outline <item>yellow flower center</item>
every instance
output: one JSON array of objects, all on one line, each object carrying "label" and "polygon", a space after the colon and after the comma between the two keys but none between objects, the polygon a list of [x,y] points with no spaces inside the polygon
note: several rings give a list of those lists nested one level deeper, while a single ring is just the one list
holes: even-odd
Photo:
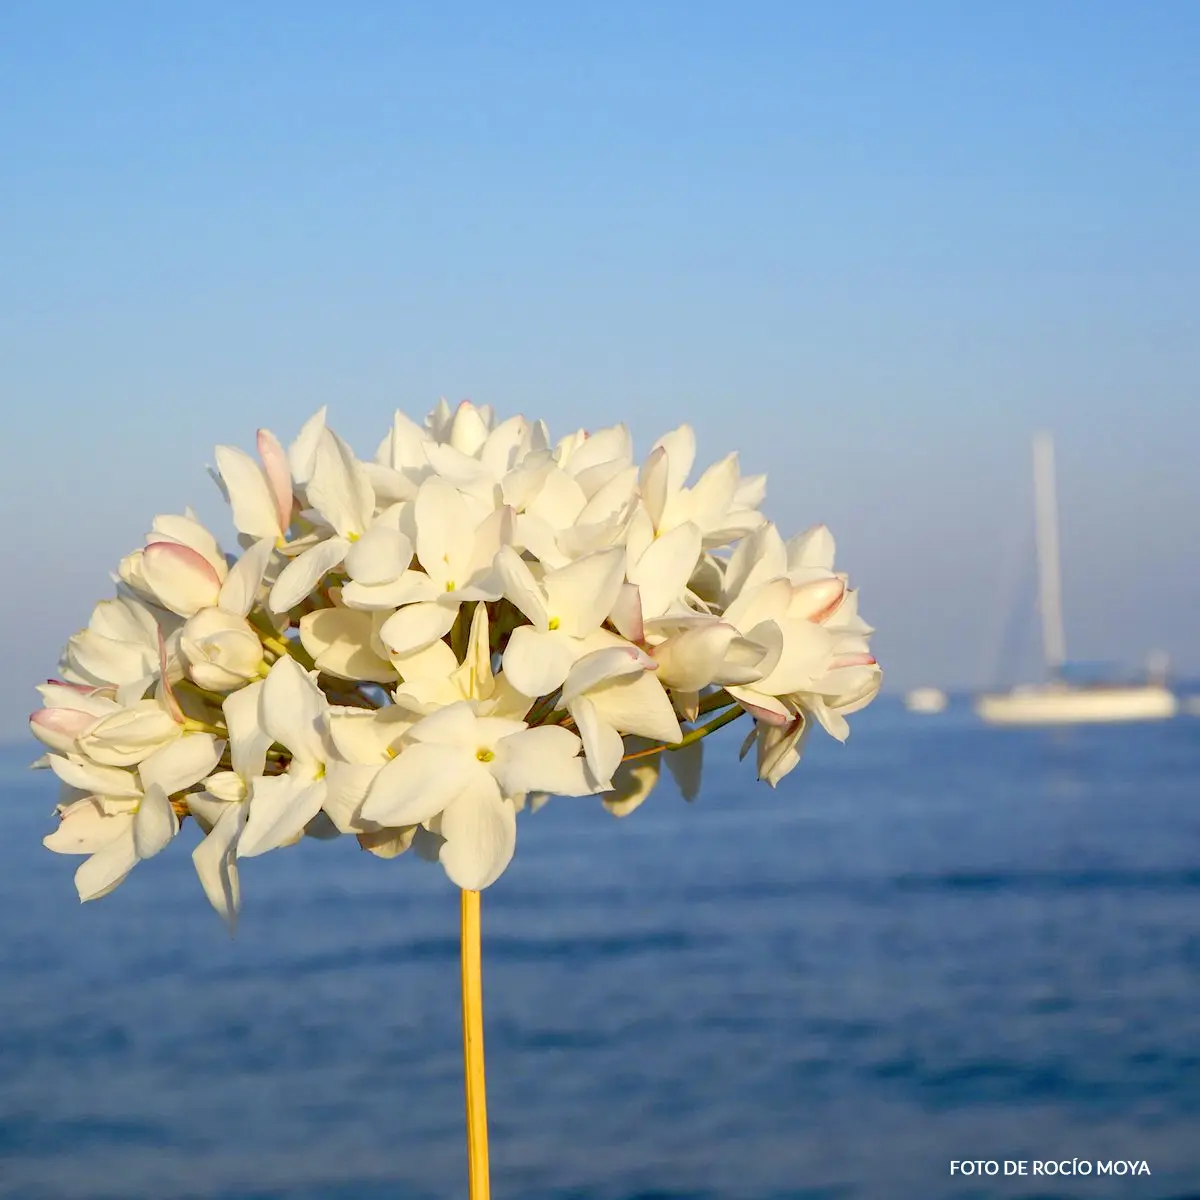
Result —
[{"label": "yellow flower center", "polygon": [[552,631],[559,629],[560,625],[560,619],[557,617],[551,617],[548,622],[548,629]]},{"label": "yellow flower center", "polygon": [[485,747],[477,749],[476,756],[477,760],[483,763],[494,761],[495,755],[492,750]]}]

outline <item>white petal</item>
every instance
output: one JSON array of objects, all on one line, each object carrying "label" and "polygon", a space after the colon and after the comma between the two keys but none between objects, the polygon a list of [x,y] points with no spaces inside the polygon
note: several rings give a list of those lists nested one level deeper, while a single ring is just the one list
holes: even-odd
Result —
[{"label": "white petal", "polygon": [[[491,667],[491,657],[487,611],[486,604],[480,603],[474,608],[466,652],[462,664],[452,668],[455,682],[465,696],[474,699],[483,699],[491,696],[494,688],[494,679]],[[439,642],[434,645],[445,645]]]},{"label": "white petal", "polygon": [[192,858],[198,877],[206,895],[213,907],[224,919],[232,932],[235,927],[240,904],[240,886],[236,858],[236,846],[246,820],[246,805],[229,805],[206,837],[193,851]]},{"label": "white petal", "polygon": [[426,449],[426,455],[435,475],[448,482],[464,493],[490,502],[497,488],[496,476],[482,463],[447,444],[430,444]]},{"label": "white petal", "polygon": [[315,414],[304,423],[297,437],[287,451],[287,456],[291,474],[296,483],[302,488],[306,486],[314,468],[317,449],[325,430],[326,406],[322,406]]},{"label": "white petal", "polygon": [[517,733],[501,740],[495,747],[495,759],[490,765],[504,793],[509,796],[532,791],[543,791],[558,795],[586,795],[595,793],[608,780],[598,782],[588,769],[585,759],[576,756],[583,745],[577,735],[559,726],[540,726]]},{"label": "white petal", "polygon": [[665,691],[653,674],[647,672],[639,676],[620,679],[602,686],[590,692],[588,697],[595,706],[600,719],[623,733],[638,735],[669,743],[678,742],[682,736],[674,710]]},{"label": "white petal", "polygon": [[90,728],[78,738],[78,749],[94,762],[111,766],[133,766],[144,759],[157,748],[180,736],[180,727],[167,711],[155,700],[143,700],[98,721],[90,721]]},{"label": "white petal", "polygon": [[540,489],[527,505],[527,511],[531,516],[544,519],[553,529],[565,529],[575,524],[587,503],[587,497],[576,480],[561,470],[554,470],[545,475]]},{"label": "white petal", "polygon": [[612,680],[629,676],[636,676],[657,665],[653,659],[633,644],[596,650],[583,656],[571,668],[563,685],[562,702],[567,705],[576,697]]},{"label": "white petal", "polygon": [[397,609],[414,603],[437,600],[445,591],[423,572],[408,570],[388,583],[369,585],[351,580],[342,587],[342,602],[349,607],[372,610]]},{"label": "white petal", "polygon": [[285,567],[271,589],[268,602],[270,610],[275,614],[289,611],[310,595],[325,574],[342,563],[351,544],[347,538],[334,537],[318,543],[302,553]]},{"label": "white petal", "polygon": [[347,608],[326,608],[305,615],[299,623],[300,642],[313,658],[319,670],[348,680],[396,683],[397,673],[390,663],[376,655],[371,647],[374,626],[371,612]]},{"label": "white petal", "polygon": [[412,740],[427,743],[459,747],[472,750],[476,749],[478,719],[472,705],[464,701],[459,701],[443,708],[418,722],[409,733]]},{"label": "white petal", "polygon": [[257,539],[271,539],[272,543],[281,533],[278,510],[268,481],[262,470],[250,455],[235,447],[220,445],[215,448],[216,463],[231,508],[234,526],[239,532]]},{"label": "white petal", "polygon": [[464,399],[457,407],[441,440],[448,441],[455,449],[464,454],[474,456],[483,446],[488,435],[488,420],[483,409]]},{"label": "white petal", "polygon": [[431,578],[440,583],[453,582],[464,585],[467,577],[467,563],[476,526],[462,494],[453,485],[435,476],[423,482],[415,500],[416,544],[417,558]]},{"label": "white petal", "polygon": [[494,781],[485,776],[468,792],[455,801],[442,815],[440,830],[443,841],[438,857],[451,881],[464,890],[482,890],[497,880],[512,859],[516,838],[516,818],[512,802],[501,797]]},{"label": "white petal", "polygon": [[833,569],[836,548],[834,540],[828,528],[823,525],[817,525],[793,537],[786,545],[788,571],[812,568],[817,568],[829,571]]},{"label": "white petal", "polygon": [[147,538],[147,543],[163,540],[191,548],[207,560],[218,574],[219,579],[224,577],[225,559],[215,538],[195,516],[189,508],[186,515],[162,514],[155,517],[152,523],[152,532]]},{"label": "white petal", "polygon": [[349,449],[331,430],[325,430],[317,443],[312,474],[306,486],[306,500],[333,528],[340,537],[361,536],[369,525],[374,508],[374,494],[365,471]]},{"label": "white petal", "polygon": [[63,783],[86,792],[113,797],[140,797],[141,789],[133,772],[122,768],[101,766],[85,760],[76,754],[68,757],[49,755],[49,766]]},{"label": "white petal", "polygon": [[620,734],[610,725],[601,721],[592,702],[585,696],[581,696],[570,706],[569,710],[576,723],[584,748],[587,763],[598,784],[598,788],[610,784],[614,773],[620,764],[624,753],[624,743]]},{"label": "white petal", "polygon": [[769,694],[782,695],[807,688],[810,684],[825,673],[832,656],[832,638],[827,630],[806,620],[786,620],[777,623],[783,635],[783,647],[781,655],[771,672],[755,684],[756,689]]},{"label": "white petal", "polygon": [[438,640],[418,650],[402,655],[394,655],[392,661],[401,675],[405,685],[420,681],[446,681],[459,665],[453,650],[444,641]]},{"label": "white petal", "polygon": [[312,763],[325,762],[326,748],[322,733],[328,702],[315,681],[316,672],[308,673],[289,655],[276,660],[263,684],[259,705],[259,722],[272,739],[289,749],[295,758]]},{"label": "white petal", "polygon": [[521,457],[522,444],[528,439],[528,423],[524,417],[519,415],[506,420],[491,430],[479,452],[479,459],[495,477],[499,478],[515,466]]},{"label": "white petal", "polygon": [[724,614],[724,620],[748,635],[753,627],[765,621],[778,621],[786,617],[793,591],[792,585],[785,579],[780,578],[746,589],[729,605]]},{"label": "white petal", "polygon": [[535,697],[550,694],[564,682],[575,660],[576,648],[572,640],[556,632],[540,632],[532,626],[520,626],[512,632],[503,657],[504,676],[515,689],[526,696]]},{"label": "white petal", "polygon": [[678,492],[685,484],[694,463],[696,448],[694,429],[687,424],[683,424],[664,435],[655,443],[655,448],[662,447],[666,450],[668,466],[668,493]]},{"label": "white petal", "polygon": [[377,449],[376,461],[406,475],[421,471],[426,466],[425,447],[428,441],[427,432],[399,409],[394,412],[392,427]]},{"label": "white petal", "polygon": [[790,723],[793,718],[791,711],[776,697],[756,691],[753,686],[745,687],[731,685],[727,689],[729,693],[743,708],[757,719],[769,725],[785,725]]},{"label": "white petal", "polygon": [[122,882],[138,861],[134,846],[132,820],[125,830],[94,854],[77,869],[74,879],[81,902],[99,898],[110,893]]},{"label": "white petal", "polygon": [[224,611],[245,617],[254,605],[265,573],[275,549],[274,540],[263,539],[248,548],[230,570],[220,590],[218,604]]},{"label": "white petal", "polygon": [[668,495],[668,486],[670,467],[666,448],[658,445],[647,457],[641,469],[639,477],[639,486],[643,503],[655,527],[659,525],[664,511]]},{"label": "white petal", "polygon": [[634,584],[624,583],[610,614],[612,623],[619,633],[632,643],[642,643],[645,639],[644,618],[639,589]]},{"label": "white petal", "polygon": [[345,563],[348,574],[357,582],[368,585],[378,585],[396,580],[409,568],[413,555],[413,547],[408,538],[395,527],[377,522],[352,547],[346,557]]},{"label": "white petal", "polygon": [[359,815],[361,807],[371,787],[382,769],[383,763],[365,764],[332,762],[328,765],[325,779],[327,787],[323,808],[337,830],[342,833],[360,832],[364,827]]},{"label": "white petal", "polygon": [[457,797],[484,768],[468,750],[426,743],[418,743],[407,747],[380,771],[361,809],[361,816],[380,825],[397,826],[421,823],[441,812]]},{"label": "white petal", "polygon": [[[738,634],[732,625],[715,620],[710,624],[684,630],[654,648],[651,653],[659,666],[658,678],[667,686],[684,691],[698,691],[715,681],[720,673],[730,646]],[[740,681],[747,682],[758,676],[751,670],[748,678]]]},{"label": "white petal", "polygon": [[400,609],[381,626],[379,635],[385,646],[395,655],[404,655],[423,648],[445,636],[453,626],[457,616],[457,608],[433,602],[410,604]]},{"label": "white petal", "polygon": [[511,547],[503,547],[496,553],[495,568],[503,589],[503,595],[539,629],[546,630],[548,617],[543,598],[544,594],[521,556]]},{"label": "white petal", "polygon": [[133,813],[108,814],[94,798],[88,796],[69,805],[62,811],[59,827],[43,839],[43,846],[57,853],[72,854],[94,854],[129,828]]},{"label": "white petal", "polygon": [[290,842],[301,834],[305,826],[321,809],[326,793],[324,780],[314,780],[289,774],[260,777],[254,781],[246,824],[238,842],[238,857],[243,858],[257,856]]},{"label": "white petal", "polygon": [[[363,849],[383,859],[393,859],[406,851],[414,844],[417,834],[422,831],[420,826],[408,826],[400,828],[386,828],[361,832],[357,834],[357,840]],[[431,861],[437,861],[436,851],[431,857]],[[440,848],[441,839],[437,838],[437,844]]]},{"label": "white petal", "polygon": [[625,549],[618,547],[591,555],[567,566],[548,573],[544,581],[548,612],[551,618],[559,618],[562,630],[577,637],[587,636],[601,625],[615,605],[624,580],[625,564]]},{"label": "white petal", "polygon": [[150,755],[139,765],[139,774],[144,790],[159,786],[168,797],[200,781],[216,767],[224,751],[225,743],[206,733],[185,735]]},{"label": "white petal", "polygon": [[732,453],[705,470],[691,490],[691,500],[693,511],[710,519],[718,519],[726,514],[733,502],[740,474],[738,454]]},{"label": "white petal", "polygon": [[[214,794],[210,789],[214,784],[210,781],[204,792],[188,792],[185,797],[189,813],[196,821],[199,827],[207,833],[225,813],[229,808],[241,806],[247,795],[244,783],[236,776],[232,776],[240,786],[241,795],[232,801]],[[215,785],[222,791],[226,790],[222,781]],[[223,772],[218,775],[233,775]]]},{"label": "white petal", "polygon": [[260,707],[263,682],[258,680],[228,695],[222,705],[228,731],[232,770],[244,780],[263,774],[267,752],[273,739],[260,723]]},{"label": "white petal", "polygon": [[172,839],[178,831],[179,823],[166,793],[160,786],[150,785],[139,805],[133,821],[134,848],[138,858],[142,860],[152,857],[161,851]]},{"label": "white petal", "polygon": [[701,532],[692,522],[685,522],[654,541],[629,572],[629,582],[639,587],[643,614],[645,618],[660,616],[683,594],[701,553]]},{"label": "white petal", "polygon": [[391,705],[376,711],[360,709],[331,707],[328,719],[330,738],[339,755],[349,763],[381,765],[390,760],[390,752],[415,722],[415,718],[401,707]]},{"label": "white petal", "polygon": [[149,646],[120,641],[96,633],[89,629],[73,636],[68,640],[67,659],[74,668],[98,683],[131,684],[144,680],[147,685],[154,670],[155,655]]},{"label": "white petal", "polygon": [[512,543],[515,533],[515,513],[509,506],[501,506],[484,519],[475,530],[467,566],[467,577],[477,586],[489,591],[488,600],[498,598],[502,591],[494,569],[496,555],[501,547]]},{"label": "white petal", "polygon": [[278,531],[281,535],[286,532],[290,524],[293,505],[293,488],[286,454],[279,441],[270,430],[258,429],[256,439],[256,444],[278,519]]}]

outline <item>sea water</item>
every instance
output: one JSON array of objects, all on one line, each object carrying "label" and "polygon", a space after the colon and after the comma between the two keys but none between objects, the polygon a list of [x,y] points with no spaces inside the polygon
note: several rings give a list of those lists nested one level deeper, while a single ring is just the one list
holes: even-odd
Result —
[{"label": "sea water", "polygon": [[[634,814],[615,820],[593,799],[557,799],[521,819],[515,863],[483,897],[486,1032],[493,1196],[498,1200],[774,1200],[785,1198],[1200,1197],[1200,720],[1056,732],[985,730],[963,707],[921,718],[883,700],[857,718],[847,746],[815,736],[803,765],[774,792],[736,762],[738,726],[713,741],[701,796],[689,805],[667,782]],[[363,854],[352,839],[308,843],[243,864],[243,919],[233,940],[204,900],[189,860],[193,827],[107,898],[80,908],[70,879],[75,862],[40,847],[57,794],[51,776],[23,769],[36,750],[24,745],[0,757],[0,1196],[54,1200],[367,1200],[465,1196],[456,894],[435,865]],[[951,1174],[951,1161],[1145,1163],[1150,1176]]]}]

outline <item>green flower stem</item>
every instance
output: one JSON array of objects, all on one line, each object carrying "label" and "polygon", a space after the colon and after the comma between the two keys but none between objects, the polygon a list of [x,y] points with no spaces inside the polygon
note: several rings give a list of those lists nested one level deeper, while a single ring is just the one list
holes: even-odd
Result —
[{"label": "green flower stem", "polygon": [[184,733],[206,733],[221,737],[226,737],[228,731],[224,723],[210,723],[190,718],[184,717],[181,724]]},{"label": "green flower stem", "polygon": [[700,714],[705,714],[725,707],[730,704],[734,703],[733,697],[723,688],[710,695],[701,699],[698,710]]},{"label": "green flower stem", "polygon": [[185,688],[211,704],[221,708],[227,696],[201,687],[189,679],[184,679],[174,685],[175,689]]},{"label": "green flower stem", "polygon": [[622,763],[654,756],[663,752],[677,751],[700,740],[744,715],[745,710],[739,705],[735,705],[704,725],[688,731],[677,744],[664,743],[623,756]]},{"label": "green flower stem", "polygon": [[289,656],[293,658],[308,671],[316,668],[316,663],[299,642],[284,638],[260,632],[260,639],[265,649],[275,655],[276,660],[284,656]]}]

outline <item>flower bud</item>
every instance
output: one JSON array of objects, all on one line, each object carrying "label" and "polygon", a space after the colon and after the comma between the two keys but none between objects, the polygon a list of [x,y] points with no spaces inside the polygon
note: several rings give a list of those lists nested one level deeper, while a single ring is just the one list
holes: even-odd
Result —
[{"label": "flower bud", "polygon": [[206,606],[216,604],[222,581],[221,576],[211,563],[197,551],[178,542],[152,542],[141,552],[140,567],[141,583],[161,606],[184,617],[190,617]]},{"label": "flower bud", "polygon": [[155,700],[145,699],[102,719],[77,739],[80,751],[94,762],[108,766],[128,767],[138,764],[160,747],[180,736],[181,728],[167,711]]},{"label": "flower bud", "polygon": [[245,619],[214,607],[206,607],[188,619],[180,633],[180,650],[187,663],[189,676],[200,687],[219,692],[231,691],[260,676],[263,664],[263,648],[258,636]]}]

